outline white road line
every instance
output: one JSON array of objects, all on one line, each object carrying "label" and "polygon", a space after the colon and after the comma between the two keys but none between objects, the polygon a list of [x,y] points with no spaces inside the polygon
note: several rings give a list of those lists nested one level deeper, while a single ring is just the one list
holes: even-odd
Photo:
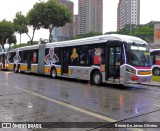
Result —
[{"label": "white road line", "polygon": [[156,106],[160,107],[160,105],[154,104],[154,106]]},{"label": "white road line", "polygon": [[[108,122],[116,122],[117,120],[112,119],[108,117],[104,116],[101,115],[93,112],[88,111],[78,107],[65,103],[52,98],[47,97],[37,93],[24,89],[20,88],[16,86],[12,85],[13,88],[20,90],[24,92],[26,92],[30,94],[38,97],[52,102],[58,104],[69,108],[80,112],[86,114],[100,119]],[[144,130],[136,128],[128,128],[129,130],[134,131],[144,131]],[[6,83],[4,84],[8,85],[10,84]]]}]

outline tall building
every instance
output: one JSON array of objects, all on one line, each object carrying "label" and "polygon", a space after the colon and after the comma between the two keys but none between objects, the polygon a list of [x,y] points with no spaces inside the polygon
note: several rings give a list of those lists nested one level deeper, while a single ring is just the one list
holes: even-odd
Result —
[{"label": "tall building", "polygon": [[140,0],[119,0],[118,6],[117,9],[117,30],[121,29],[127,24],[136,24],[136,25],[140,24]]},{"label": "tall building", "polygon": [[[59,41],[63,41],[68,40],[72,38],[74,34],[73,29],[73,23],[67,23],[65,26],[56,28],[53,29],[52,32],[53,39],[51,40],[54,42]],[[59,3],[66,5],[71,12],[73,14],[75,13],[73,13],[74,11],[74,3],[68,0],[58,0]]]},{"label": "tall building", "polygon": [[79,0],[78,2],[79,6],[78,11],[78,33],[77,33],[78,35],[87,33],[92,32],[98,32],[102,33],[103,31],[103,0]]}]

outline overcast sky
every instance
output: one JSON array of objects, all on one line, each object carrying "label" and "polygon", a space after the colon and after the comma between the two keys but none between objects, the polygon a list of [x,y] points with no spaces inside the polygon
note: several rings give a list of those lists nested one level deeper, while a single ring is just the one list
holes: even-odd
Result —
[{"label": "overcast sky", "polygon": [[[40,0],[3,0],[2,2],[1,0],[0,15],[0,20],[2,20],[4,19],[12,21],[14,19],[16,12],[21,11],[24,15],[32,8],[35,3],[39,1]],[[160,21],[160,0],[141,0],[140,13],[140,24],[144,24],[153,20],[154,21]],[[117,13],[117,9],[118,1],[120,0],[103,0],[103,14],[104,18],[103,25],[103,33],[111,31],[116,31]],[[41,31],[36,32],[34,41],[35,40],[39,40],[39,38],[48,38],[48,31],[45,31],[43,30]],[[79,13],[78,12],[78,0],[70,0],[73,1],[75,4],[75,14]],[[26,35],[22,35],[22,42],[27,42],[29,39]],[[19,42],[19,37],[17,37],[17,41]]]}]

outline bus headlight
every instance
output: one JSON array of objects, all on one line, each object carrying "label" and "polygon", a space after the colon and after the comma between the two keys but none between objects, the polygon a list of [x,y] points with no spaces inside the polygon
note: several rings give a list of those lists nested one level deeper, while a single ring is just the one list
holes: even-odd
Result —
[{"label": "bus headlight", "polygon": [[136,74],[136,70],[129,67],[126,67],[126,71],[132,73],[132,74]]}]

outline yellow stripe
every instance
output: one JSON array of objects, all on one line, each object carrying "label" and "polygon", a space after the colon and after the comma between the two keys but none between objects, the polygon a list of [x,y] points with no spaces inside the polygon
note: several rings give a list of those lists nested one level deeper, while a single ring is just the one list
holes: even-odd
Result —
[{"label": "yellow stripe", "polygon": [[27,66],[25,65],[21,65],[20,68],[21,70],[26,71],[27,71]]},{"label": "yellow stripe", "polygon": [[46,74],[50,73],[50,67],[45,67],[45,72]]},{"label": "yellow stripe", "polygon": [[34,72],[34,66],[31,66],[31,71]]},{"label": "yellow stripe", "polygon": [[70,77],[71,73],[71,70],[69,68],[68,70],[68,74]]},{"label": "yellow stripe", "polygon": [[57,74],[60,75],[61,73],[61,68],[56,68]]},{"label": "yellow stripe", "polygon": [[15,64],[8,64],[8,69],[12,70],[14,65]]}]

